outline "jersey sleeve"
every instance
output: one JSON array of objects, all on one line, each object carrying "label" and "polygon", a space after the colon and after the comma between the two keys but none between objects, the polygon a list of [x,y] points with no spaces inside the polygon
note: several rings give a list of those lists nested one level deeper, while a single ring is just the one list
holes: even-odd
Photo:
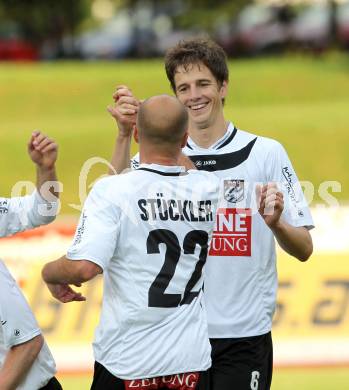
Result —
[{"label": "jersey sleeve", "polygon": [[297,227],[303,226],[309,229],[313,228],[314,225],[307,201],[303,193],[302,188],[293,167],[285,150],[282,145],[275,141],[274,147],[270,150],[266,160],[268,174],[267,179],[268,182],[276,182],[279,189],[283,192],[284,198],[284,209],[282,217],[287,223]]},{"label": "jersey sleeve", "polygon": [[55,219],[58,207],[58,202],[46,202],[36,190],[30,195],[21,197],[5,198],[0,198],[0,236],[2,237],[50,223]]},{"label": "jersey sleeve", "polygon": [[0,260],[0,317],[3,336],[3,340],[5,348],[9,349],[14,346],[28,341],[42,333],[35,318],[27,302],[19,288],[4,264]]},{"label": "jersey sleeve", "polygon": [[68,250],[67,254],[67,258],[73,260],[88,260],[93,262],[100,266],[103,270],[108,266],[110,260],[114,253],[117,243],[119,231],[121,212],[116,200],[112,200],[108,193],[108,186],[105,185],[105,181],[103,179],[97,182],[86,199],[75,234],[72,244]]}]

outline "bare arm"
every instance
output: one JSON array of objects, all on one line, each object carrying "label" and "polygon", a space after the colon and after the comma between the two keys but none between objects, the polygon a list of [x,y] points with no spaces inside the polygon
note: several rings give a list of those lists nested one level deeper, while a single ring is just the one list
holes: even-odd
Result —
[{"label": "bare arm", "polygon": [[72,284],[78,287],[83,283],[93,278],[97,275],[102,273],[102,268],[90,261],[86,260],[69,260],[64,256],[57,260],[46,264],[42,271],[42,278],[46,283],[52,295],[57,299],[64,303],[74,301],[83,301],[87,299],[80,293],[73,290],[68,284]]},{"label": "bare arm", "polygon": [[131,141],[132,137],[123,136],[119,134],[116,139],[113,151],[111,160],[111,164],[114,169],[115,170],[109,169],[109,173],[110,175],[114,174],[118,174],[122,173],[125,169],[130,168],[130,164],[131,154],[130,150],[131,146]]},{"label": "bare arm", "polygon": [[312,240],[311,236],[308,230],[304,227],[295,227],[286,223],[281,221],[272,228],[271,228],[278,242],[282,249],[292,256],[296,257],[299,261],[306,261],[311,255],[313,251],[313,247]]},{"label": "bare arm", "polygon": [[121,173],[125,169],[130,167],[130,151],[132,136],[139,105],[139,101],[133,97],[131,90],[127,87],[122,85],[117,87],[116,92],[112,95],[115,103],[114,106],[110,106],[107,108],[112,117],[115,119],[119,131],[116,140],[112,156],[111,163],[115,171],[109,169],[109,174]]},{"label": "bare arm", "polygon": [[0,370],[0,389],[5,390],[15,390],[23,380],[30,369],[41,350],[43,343],[43,337],[39,335],[24,343],[15,346],[10,349],[7,354],[3,365]]},{"label": "bare arm", "polygon": [[313,249],[312,239],[308,230],[304,227],[295,227],[281,220],[281,215],[284,207],[283,194],[279,192],[275,183],[268,183],[268,184],[256,190],[258,191],[257,196],[260,200],[259,212],[265,222],[274,234],[279,244],[287,253],[301,261],[306,261],[311,256]]},{"label": "bare arm", "polygon": [[28,143],[28,154],[37,167],[37,190],[46,201],[53,201],[55,196],[57,199],[59,196],[58,188],[47,185],[46,183],[53,182],[57,182],[55,167],[55,163],[57,159],[58,147],[54,141],[38,131],[34,131]]}]

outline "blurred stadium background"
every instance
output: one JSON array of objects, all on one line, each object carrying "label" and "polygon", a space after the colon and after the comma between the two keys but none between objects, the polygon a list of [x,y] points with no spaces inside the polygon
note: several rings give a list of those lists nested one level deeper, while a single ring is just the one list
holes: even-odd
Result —
[{"label": "blurred stadium background", "polygon": [[92,359],[90,346],[98,316],[102,287],[99,279],[83,287],[89,299],[83,304],[60,305],[50,298],[40,279],[40,270],[43,263],[61,256],[70,243],[81,205],[93,182],[106,172],[116,132],[115,125],[106,110],[115,86],[120,83],[129,85],[140,99],[161,92],[171,93],[164,71],[161,57],[166,49],[182,38],[208,33],[225,48],[230,58],[230,92],[225,106],[226,116],[240,128],[277,139],[284,144],[301,180],[305,182],[306,195],[311,205],[317,227],[313,233],[315,252],[308,264],[301,264],[281,253],[279,257],[279,293],[274,322],[275,370],[272,390],[308,390],[349,389],[349,244],[347,236],[349,229],[348,147],[349,143],[349,1],[282,1],[164,0],[142,1],[82,0],[40,1],[0,0],[0,135],[1,197],[21,193],[36,176],[26,153],[26,143],[32,129],[40,129],[55,138],[60,146],[58,173],[63,186],[61,213],[56,222],[48,227],[0,240],[0,253],[23,288],[57,360],[60,378],[66,390],[89,389]]}]

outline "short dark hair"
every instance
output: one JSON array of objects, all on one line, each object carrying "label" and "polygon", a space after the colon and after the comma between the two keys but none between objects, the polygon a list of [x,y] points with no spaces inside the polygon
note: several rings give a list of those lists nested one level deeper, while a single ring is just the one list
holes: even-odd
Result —
[{"label": "short dark hair", "polygon": [[222,85],[224,81],[228,81],[229,77],[229,72],[227,64],[227,57],[222,47],[221,47],[211,39],[205,38],[195,38],[193,39],[183,40],[167,51],[165,57],[165,67],[167,76],[171,84],[173,91],[176,91],[174,78],[178,67],[182,66],[186,69],[193,64],[203,63],[212,73],[219,84]]}]

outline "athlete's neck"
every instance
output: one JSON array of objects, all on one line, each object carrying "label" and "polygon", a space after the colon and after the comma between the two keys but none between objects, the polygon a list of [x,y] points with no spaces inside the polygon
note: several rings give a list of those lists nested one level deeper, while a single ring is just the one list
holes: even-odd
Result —
[{"label": "athlete's neck", "polygon": [[208,148],[218,141],[226,132],[230,122],[226,122],[223,116],[213,124],[213,125],[201,128],[190,121],[189,128],[189,133],[190,137],[195,143],[197,145],[202,148]]},{"label": "athlete's neck", "polygon": [[179,164],[179,155],[177,156],[169,156],[159,155],[161,154],[156,155],[152,154],[153,155],[149,155],[146,153],[142,153],[140,150],[140,163],[143,164],[154,164],[168,166],[178,166]]}]

